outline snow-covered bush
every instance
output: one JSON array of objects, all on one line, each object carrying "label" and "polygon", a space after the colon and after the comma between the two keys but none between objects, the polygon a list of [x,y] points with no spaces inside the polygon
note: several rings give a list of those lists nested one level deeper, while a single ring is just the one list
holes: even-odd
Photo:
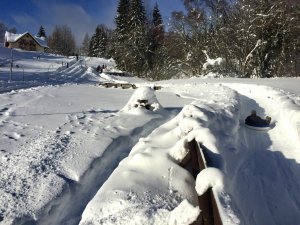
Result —
[{"label": "snow-covered bush", "polygon": [[202,68],[203,72],[207,73],[208,72],[216,72],[220,71],[221,68],[220,68],[222,64],[224,61],[224,59],[220,57],[218,57],[214,59],[210,58],[208,55],[206,50],[203,51],[203,52],[206,56],[206,61],[203,65]]}]

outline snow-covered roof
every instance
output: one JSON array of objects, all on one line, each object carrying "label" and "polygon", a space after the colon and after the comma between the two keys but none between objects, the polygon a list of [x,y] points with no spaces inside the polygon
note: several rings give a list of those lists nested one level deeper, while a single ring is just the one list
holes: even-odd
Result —
[{"label": "snow-covered roof", "polygon": [[23,34],[17,34],[11,33],[7,31],[5,33],[5,41],[10,42],[15,42],[27,33],[27,32]]},{"label": "snow-covered roof", "polygon": [[7,31],[5,33],[5,41],[8,42],[15,42],[19,40],[21,38],[27,34],[29,34],[39,45],[43,47],[47,47],[48,48],[46,40],[44,37],[39,37],[33,36],[28,32],[26,32],[22,34],[17,34],[11,33]]},{"label": "snow-covered roof", "polygon": [[46,38],[44,37],[40,37],[34,36],[34,39],[43,47],[48,47],[47,44]]}]

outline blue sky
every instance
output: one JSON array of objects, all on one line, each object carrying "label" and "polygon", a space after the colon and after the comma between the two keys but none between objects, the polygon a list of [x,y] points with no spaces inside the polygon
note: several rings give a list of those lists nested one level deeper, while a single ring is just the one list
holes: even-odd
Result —
[{"label": "blue sky", "polygon": [[[92,35],[97,24],[105,24],[109,27],[114,28],[114,18],[116,14],[116,10],[119,0],[1,0],[0,15],[0,21],[4,22],[9,27],[16,27],[19,34],[27,31],[36,34],[41,24],[44,27],[48,36],[52,31],[55,25],[59,25],[66,24],[70,26],[76,38],[78,44],[80,44],[86,32]],[[144,0],[146,7],[151,10],[157,1],[165,23],[167,23],[172,11],[184,9],[181,0]]]}]

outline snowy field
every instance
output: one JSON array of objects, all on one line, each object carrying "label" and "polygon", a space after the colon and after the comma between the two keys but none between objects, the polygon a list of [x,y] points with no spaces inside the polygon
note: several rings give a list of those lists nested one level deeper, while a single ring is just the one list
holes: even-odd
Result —
[{"label": "snowy field", "polygon": [[[10,70],[10,50],[0,47],[0,224],[66,224],[70,225],[105,224],[191,224],[201,211],[197,207],[197,195],[211,185],[216,194],[224,224],[264,225],[269,224],[299,224],[300,218],[300,78],[248,79],[226,78],[222,79],[196,78],[163,81],[152,83],[137,78],[100,74],[94,70],[99,65],[107,64],[107,72],[117,72],[114,61],[94,58],[67,59],[59,56],[14,50],[14,61],[13,80],[9,82]],[[195,182],[191,174],[178,165],[188,153],[186,143],[194,138],[207,148],[215,169],[209,169],[200,174]],[[271,128],[266,131],[255,131],[245,127],[244,120],[254,108],[261,117],[272,116]],[[101,82],[134,83],[139,89],[105,88],[97,84]],[[155,85],[161,85],[163,89],[156,91],[150,89]],[[139,103],[141,99],[147,100],[147,109]]]}]

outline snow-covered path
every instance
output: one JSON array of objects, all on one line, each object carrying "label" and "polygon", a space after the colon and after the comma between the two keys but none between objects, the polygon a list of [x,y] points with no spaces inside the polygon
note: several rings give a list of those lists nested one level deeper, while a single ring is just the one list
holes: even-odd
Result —
[{"label": "snow-covered path", "polygon": [[[293,120],[290,116],[291,112],[300,107],[296,104],[291,108],[282,107],[292,101],[278,91],[277,96],[275,94],[276,91],[266,87],[258,87],[255,85],[228,85],[236,89],[240,94],[241,109],[240,112],[240,124],[238,140],[238,147],[239,151],[235,158],[225,159],[231,162],[227,167],[227,171],[233,178],[231,190],[235,202],[238,206],[243,224],[296,224],[299,222],[300,208],[300,197],[297,193],[300,187],[300,159],[299,150],[300,140],[297,136],[297,131]],[[254,108],[260,116],[270,115],[273,119],[270,130],[266,131],[257,131],[249,129],[244,126],[244,120]],[[280,111],[287,111],[281,115]],[[284,126],[288,128],[284,130]],[[299,112],[297,117],[299,118]]]},{"label": "snow-covered path", "polygon": [[[49,203],[45,211],[45,215],[40,218],[37,224],[78,224],[80,220],[83,211],[85,207],[101,186],[107,179],[122,159],[127,156],[130,150],[140,137],[148,134],[153,129],[162,122],[166,118],[160,119],[152,119],[148,122],[140,127],[136,127],[129,133],[121,135],[116,133],[116,137],[112,141],[105,149],[102,155],[94,160],[78,182],[74,182],[70,181],[64,191],[61,197]],[[130,127],[132,122],[124,124],[111,122],[109,124],[110,127],[114,127],[114,129],[118,129],[121,127]],[[105,137],[109,136],[106,131],[100,134]],[[103,148],[103,146],[99,146],[98,148]],[[115,120],[117,118],[111,118]],[[112,132],[110,129],[108,132]],[[97,133],[100,133],[98,130]]]}]

